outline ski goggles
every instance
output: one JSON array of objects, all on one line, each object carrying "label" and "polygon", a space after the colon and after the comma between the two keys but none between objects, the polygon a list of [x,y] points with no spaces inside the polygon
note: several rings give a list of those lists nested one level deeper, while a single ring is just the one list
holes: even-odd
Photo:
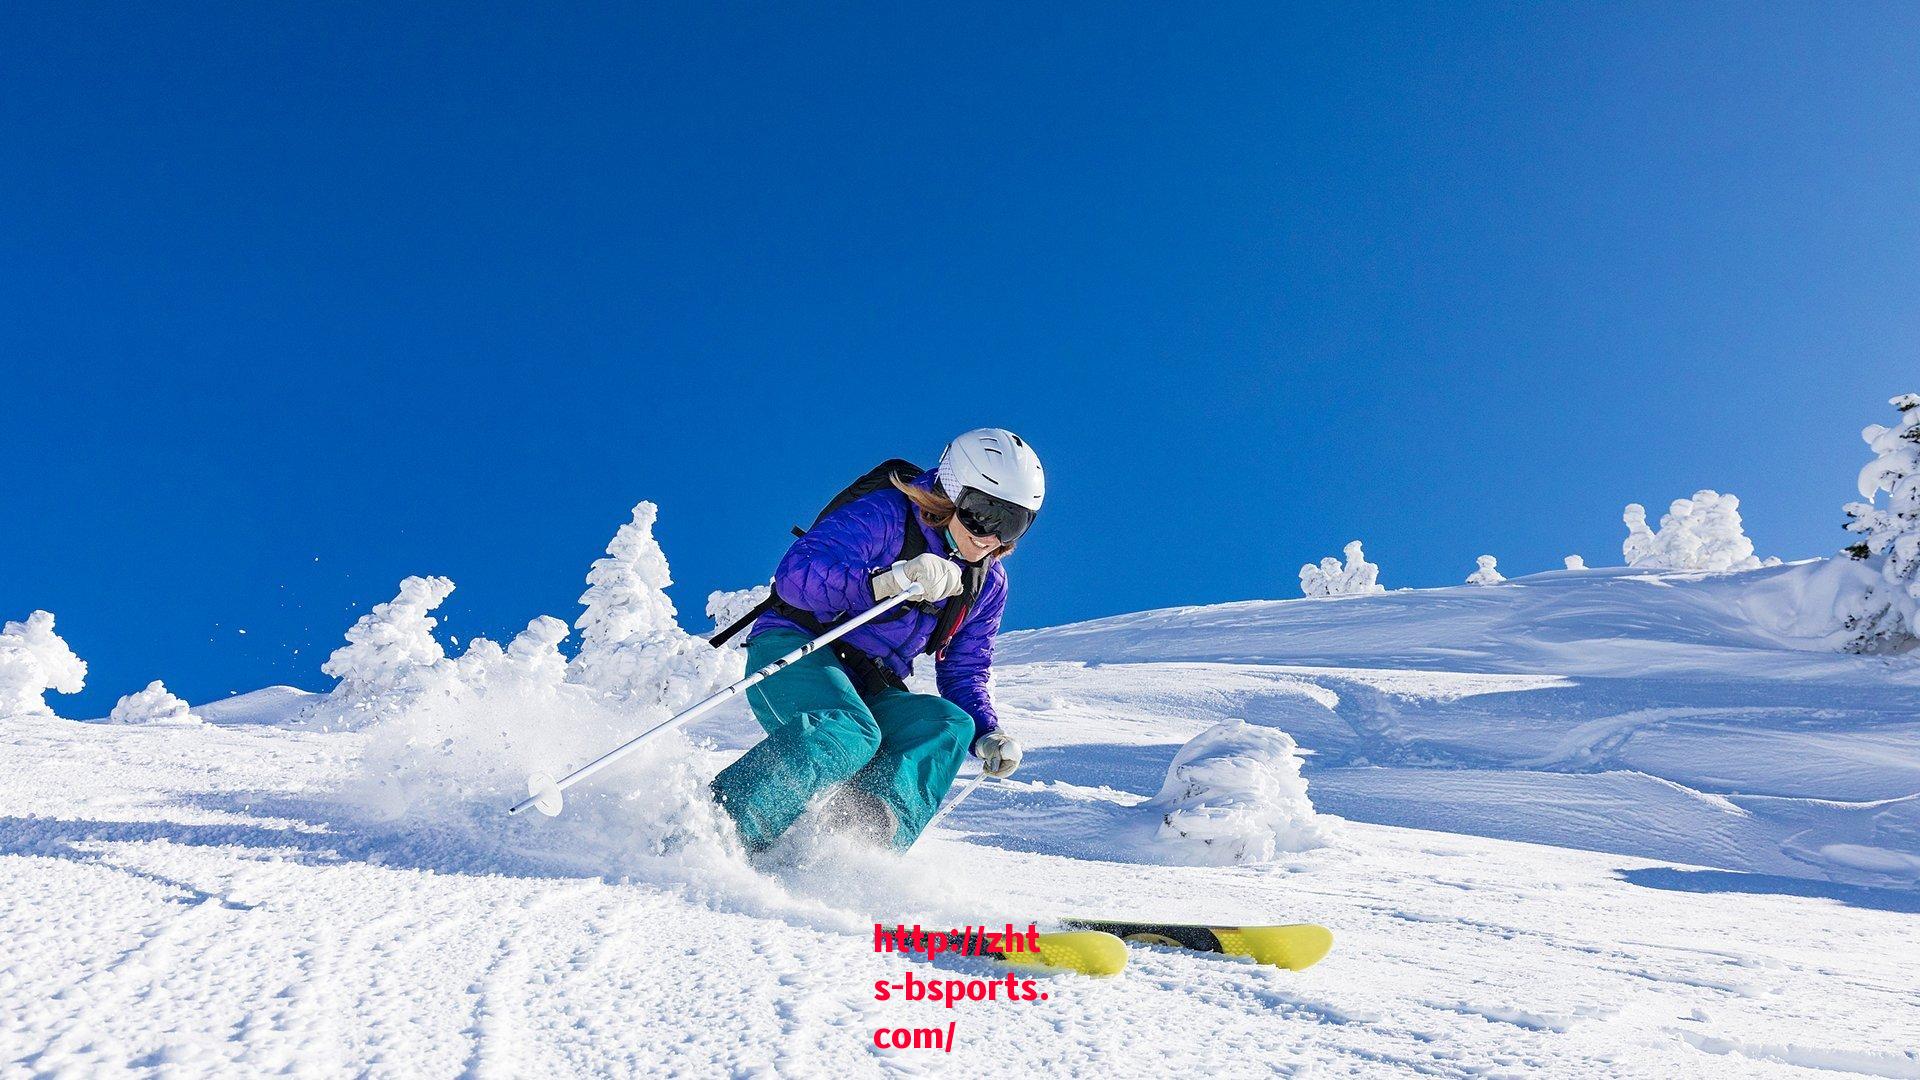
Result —
[{"label": "ski goggles", "polygon": [[956,515],[963,527],[975,536],[996,538],[1003,543],[1013,543],[1027,531],[1036,516],[1034,511],[970,487],[964,487],[955,501]]}]

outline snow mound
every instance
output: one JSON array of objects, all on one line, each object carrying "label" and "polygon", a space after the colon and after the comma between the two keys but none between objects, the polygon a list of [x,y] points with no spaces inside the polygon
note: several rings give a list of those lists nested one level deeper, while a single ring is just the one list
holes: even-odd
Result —
[{"label": "snow mound", "polygon": [[53,690],[67,694],[78,693],[83,689],[87,666],[54,631],[54,617],[49,611],[35,610],[25,622],[8,621],[0,631],[0,716],[19,715],[52,715],[44,699],[45,690]]},{"label": "snow mound", "polygon": [[119,724],[196,724],[201,722],[199,717],[193,715],[187,702],[167,690],[162,680],[154,680],[143,690],[121,697],[108,715],[108,722]]},{"label": "snow mound", "polygon": [[300,724],[306,720],[316,705],[324,703],[328,696],[286,685],[277,685],[193,706],[193,713],[204,721],[214,724],[262,724],[280,726]]},{"label": "snow mound", "polygon": [[1575,554],[1564,557],[1564,563],[1566,571],[1584,571],[1589,569],[1582,556]]},{"label": "snow mound", "polygon": [[1162,816],[1154,841],[1173,862],[1189,865],[1223,865],[1272,861],[1281,852],[1305,851],[1327,843],[1327,832],[1310,803],[1295,740],[1284,732],[1230,718],[1195,736],[1177,752],[1158,795],[1144,806]]},{"label": "snow mound", "polygon": [[1779,645],[1802,650],[1839,651],[1847,649],[1852,632],[1845,617],[1863,595],[1869,594],[1876,578],[1871,566],[1844,556],[1793,563],[1764,576],[1756,575],[1731,597],[1731,610]]},{"label": "snow mound", "polygon": [[1466,584],[1478,586],[1489,586],[1501,583],[1507,580],[1496,568],[1498,559],[1491,555],[1482,555],[1477,557],[1477,569],[1464,580]]},{"label": "snow mound", "polygon": [[1319,565],[1308,564],[1301,567],[1299,577],[1302,593],[1308,597],[1322,597],[1377,594],[1386,591],[1378,582],[1379,567],[1366,561],[1360,540],[1353,540],[1344,547],[1345,563],[1334,557],[1324,558]]},{"label": "snow mound", "polygon": [[1622,518],[1630,532],[1623,544],[1623,554],[1629,567],[1687,571],[1723,571],[1752,569],[1779,564],[1777,558],[1764,563],[1754,555],[1754,544],[1745,536],[1737,496],[1702,489],[1691,498],[1673,500],[1656,533],[1647,527],[1645,508],[1639,504],[1627,504]]}]

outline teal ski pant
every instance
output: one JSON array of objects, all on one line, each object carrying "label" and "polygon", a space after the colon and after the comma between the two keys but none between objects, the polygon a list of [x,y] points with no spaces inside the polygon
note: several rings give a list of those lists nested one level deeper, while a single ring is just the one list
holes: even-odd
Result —
[{"label": "teal ski pant", "polygon": [[[832,650],[823,648],[749,689],[749,704],[768,736],[718,775],[711,785],[718,801],[734,820],[743,843],[751,851],[766,848],[797,820],[813,796],[843,782],[884,802],[891,810],[896,826],[893,847],[903,851],[915,841],[940,804],[967,755],[974,734],[974,722],[959,706],[941,697],[885,688],[863,698]],[[747,645],[747,670],[755,670],[809,641],[798,631],[779,629],[757,634]]]}]

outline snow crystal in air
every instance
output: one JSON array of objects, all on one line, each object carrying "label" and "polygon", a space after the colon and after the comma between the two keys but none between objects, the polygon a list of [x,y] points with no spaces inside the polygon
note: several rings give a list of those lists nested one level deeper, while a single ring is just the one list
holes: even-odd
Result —
[{"label": "snow crystal in air", "polygon": [[83,689],[87,666],[54,631],[54,616],[45,610],[35,610],[25,622],[8,621],[0,631],[0,715],[51,715],[52,711],[44,700],[44,691],[53,690],[66,694],[78,693]]},{"label": "snow crystal in air", "polygon": [[1280,852],[1302,851],[1323,845],[1328,837],[1309,800],[1295,741],[1282,731],[1228,718],[1192,739],[1177,752],[1158,795],[1143,807],[1160,815],[1161,822],[1153,840],[1172,861],[1192,865],[1222,865],[1271,861]]},{"label": "snow crystal in air", "polygon": [[1324,558],[1318,565],[1308,564],[1302,566],[1299,573],[1300,587],[1306,597],[1321,597],[1375,594],[1385,592],[1385,588],[1377,583],[1379,567],[1366,561],[1363,554],[1361,541],[1355,539],[1344,546],[1345,562],[1333,557]]},{"label": "snow crystal in air", "polygon": [[1496,568],[1498,559],[1491,555],[1479,555],[1477,559],[1477,569],[1466,578],[1466,585],[1487,586],[1498,584],[1507,580]]}]

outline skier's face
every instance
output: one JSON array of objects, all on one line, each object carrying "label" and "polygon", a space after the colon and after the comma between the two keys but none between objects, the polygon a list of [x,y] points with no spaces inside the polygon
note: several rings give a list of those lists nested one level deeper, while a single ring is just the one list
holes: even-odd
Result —
[{"label": "skier's face", "polygon": [[999,540],[989,537],[979,537],[968,531],[956,516],[949,524],[949,530],[954,541],[957,554],[965,561],[970,563],[977,562],[999,546]]}]

